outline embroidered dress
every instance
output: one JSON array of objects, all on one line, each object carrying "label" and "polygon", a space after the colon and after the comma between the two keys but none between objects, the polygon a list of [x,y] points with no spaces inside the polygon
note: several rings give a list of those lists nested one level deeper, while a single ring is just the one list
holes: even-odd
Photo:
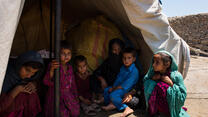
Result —
[{"label": "embroidered dress", "polygon": [[[67,70],[65,73],[62,65],[60,65],[60,109],[61,117],[78,117],[79,115],[80,106],[79,105],[78,95],[75,81],[72,67],[70,66],[72,65],[67,64]],[[44,113],[46,117],[54,117],[54,85],[53,78],[51,79],[49,74],[50,70],[50,66],[49,65],[48,71],[45,76],[44,80],[44,84],[48,86],[48,91],[46,95],[46,101],[44,109]]]},{"label": "embroidered dress", "polygon": [[148,110],[150,115],[152,116],[158,113],[158,112],[164,114],[162,115],[167,115],[165,116],[170,117],[170,114],[167,100],[166,99],[166,94],[167,90],[169,87],[169,85],[163,82],[159,82],[155,87],[152,93],[148,102],[149,106]]}]

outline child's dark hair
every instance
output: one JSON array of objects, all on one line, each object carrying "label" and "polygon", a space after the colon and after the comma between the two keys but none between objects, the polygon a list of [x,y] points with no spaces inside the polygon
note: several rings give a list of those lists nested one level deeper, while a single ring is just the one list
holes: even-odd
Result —
[{"label": "child's dark hair", "polygon": [[65,40],[61,40],[61,46],[60,44],[61,49],[67,49],[72,50],[72,46]]},{"label": "child's dark hair", "polygon": [[79,55],[74,58],[75,64],[76,67],[80,61],[81,62],[85,61],[87,64],[87,60],[86,57],[82,55]]},{"label": "child's dark hair", "polygon": [[108,48],[109,52],[109,55],[112,54],[112,48],[113,44],[118,44],[120,47],[122,51],[125,46],[124,42],[120,39],[119,38],[115,38],[111,40],[110,40]]},{"label": "child's dark hair", "polygon": [[169,61],[170,63],[170,67],[172,62],[172,59],[171,58],[168,54],[160,52],[156,54],[159,54],[161,57],[161,59],[164,65],[167,66]]},{"label": "child's dark hair", "polygon": [[136,57],[137,53],[135,49],[131,47],[127,47],[123,50],[123,54],[126,53],[130,53],[134,56],[132,57]]},{"label": "child's dark hair", "polygon": [[28,67],[32,67],[34,69],[39,69],[43,68],[43,65],[41,63],[37,62],[30,61],[32,62],[27,62],[23,64],[23,66]]}]

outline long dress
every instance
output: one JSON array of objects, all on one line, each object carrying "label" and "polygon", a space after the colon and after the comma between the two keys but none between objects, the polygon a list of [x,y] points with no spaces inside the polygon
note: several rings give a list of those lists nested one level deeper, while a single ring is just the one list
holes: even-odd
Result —
[{"label": "long dress", "polygon": [[0,102],[1,100],[2,102],[0,105],[0,111],[4,111],[0,113],[0,116],[3,117],[36,117],[37,115],[41,110],[40,102],[37,93],[28,94],[26,93],[20,93],[15,99],[13,98],[8,94],[2,94],[0,98]]},{"label": "long dress", "polygon": [[[78,117],[80,109],[78,96],[77,89],[74,77],[73,69],[72,69],[71,65],[68,64],[67,66],[67,70],[65,73],[62,64],[60,67],[60,109],[61,117]],[[49,64],[48,70],[45,76],[44,80],[44,84],[48,86],[48,91],[46,95],[46,102],[44,108],[44,113],[45,117],[54,117],[54,84],[53,79],[51,79],[49,74],[50,70],[50,66]]]},{"label": "long dress", "polygon": [[155,87],[152,93],[148,102],[149,106],[148,110],[150,115],[153,116],[159,112],[168,117],[170,117],[170,114],[167,100],[166,99],[166,94],[167,90],[169,87],[169,85],[163,82],[159,82]]}]

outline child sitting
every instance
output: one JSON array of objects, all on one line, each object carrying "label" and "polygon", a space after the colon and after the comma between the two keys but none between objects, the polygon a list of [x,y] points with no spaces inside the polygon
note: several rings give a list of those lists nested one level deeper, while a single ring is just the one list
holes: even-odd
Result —
[{"label": "child sitting", "polygon": [[132,48],[125,48],[123,52],[123,55],[122,60],[124,65],[120,68],[120,71],[115,82],[114,82],[113,86],[112,86],[105,88],[104,93],[104,102],[109,105],[101,107],[105,110],[111,110],[116,108],[119,110],[124,110],[124,113],[120,116],[124,117],[134,112],[133,111],[133,110],[125,104],[122,103],[122,99],[124,96],[124,94],[128,93],[137,82],[139,78],[139,72],[134,63],[136,59],[136,51]]},{"label": "child sitting", "polygon": [[85,114],[90,115],[96,115],[95,111],[96,112],[100,111],[100,110],[99,106],[94,103],[92,103],[92,95],[90,90],[89,79],[89,73],[87,69],[87,60],[84,56],[80,55],[75,57],[75,64],[76,70],[75,77],[78,90],[79,98],[81,102],[81,104],[80,104],[85,113]]},{"label": "child sitting", "polygon": [[70,45],[68,45],[66,41],[62,41],[61,43],[60,58],[60,63],[54,60],[49,64],[48,70],[45,76],[44,80],[44,84],[48,86],[48,91],[46,95],[46,100],[45,107],[44,111],[45,117],[54,117],[54,74],[54,70],[60,67],[60,111],[61,117],[78,117],[79,115],[79,109],[80,109],[77,91],[74,75],[72,67],[69,63],[69,62],[71,59],[72,55],[71,50],[72,50]]},{"label": "child sitting", "polygon": [[184,84],[182,75],[178,72],[178,68],[174,58],[171,54],[165,51],[160,51],[154,54],[152,64],[149,69],[148,73],[145,75],[144,80],[144,89],[146,104],[147,105],[150,116],[153,116],[157,114],[163,115],[169,117],[189,117],[189,116],[185,111],[186,109],[182,107],[184,104],[186,97],[186,89]]},{"label": "child sitting", "polygon": [[40,101],[36,89],[37,91],[37,84],[36,80],[40,78],[43,72],[43,68],[44,66],[43,61],[41,57],[41,55],[34,51],[29,51],[19,56],[17,60],[13,62],[9,62],[7,70],[5,76],[1,93],[0,98],[0,116],[3,117],[36,117],[41,110]]}]

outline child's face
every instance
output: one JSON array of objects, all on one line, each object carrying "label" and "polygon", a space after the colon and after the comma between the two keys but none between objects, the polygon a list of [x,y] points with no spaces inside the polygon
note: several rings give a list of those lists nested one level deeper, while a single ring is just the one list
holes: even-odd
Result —
[{"label": "child's face", "polygon": [[61,54],[60,52],[61,56],[60,59],[61,57],[61,63],[64,64],[65,64],[71,60],[71,56],[72,56],[71,54],[71,50],[67,49],[61,49]]},{"label": "child's face", "polygon": [[39,69],[35,69],[29,66],[22,66],[20,69],[19,74],[22,79],[31,78],[34,74],[35,76],[35,74],[38,70]]},{"label": "child's face", "polygon": [[118,45],[120,44],[114,43],[112,46],[112,53],[118,55],[120,54],[121,50],[120,46]]},{"label": "child's face", "polygon": [[157,54],[156,53],[153,57],[153,65],[152,65],[155,72],[165,73],[167,68],[170,66],[164,66],[163,62],[161,58],[161,55]]},{"label": "child's face", "polygon": [[82,62],[78,62],[77,67],[78,72],[82,74],[84,74],[87,70],[87,66],[86,61],[80,61]]},{"label": "child's face", "polygon": [[122,59],[124,66],[128,67],[132,65],[130,64],[133,64],[134,63],[136,59],[133,55],[132,53],[123,53],[123,58]]}]

